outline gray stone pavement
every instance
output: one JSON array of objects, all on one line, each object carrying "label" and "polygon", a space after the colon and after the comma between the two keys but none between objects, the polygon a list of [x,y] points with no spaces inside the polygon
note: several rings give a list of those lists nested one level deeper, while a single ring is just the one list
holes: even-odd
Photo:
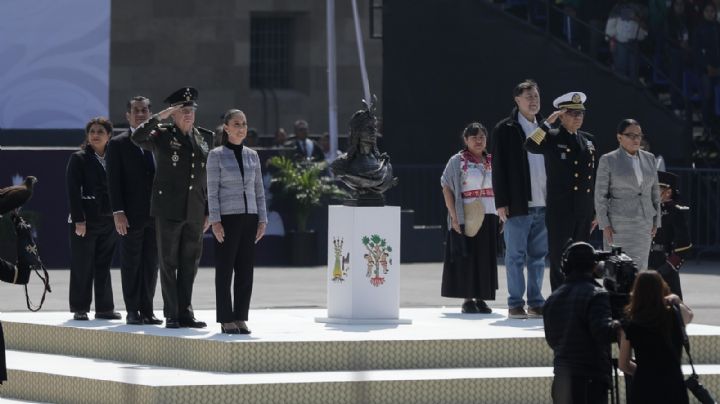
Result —
[{"label": "gray stone pavement", "polygon": [[[255,271],[255,278],[250,317],[252,322],[252,309],[269,308],[303,308],[326,307],[326,267],[302,267],[298,268],[258,267]],[[682,269],[681,279],[686,302],[695,312],[695,322],[720,326],[720,262],[706,261],[699,263],[690,260]],[[420,264],[403,264],[401,268],[401,307],[459,307],[461,303],[460,299],[442,298],[440,294],[442,263],[424,263]],[[49,293],[42,311],[68,311],[69,270],[51,270],[50,275],[53,292]],[[195,309],[215,309],[214,268],[201,268],[198,272],[194,288],[193,303]],[[0,311],[26,311],[24,287],[2,284],[0,288]],[[491,307],[506,308],[507,291],[504,265],[499,267],[499,287],[495,301],[487,302]],[[114,296],[117,310],[124,313],[119,269],[112,269]],[[32,277],[29,290],[33,301],[38,302],[41,285],[37,277]],[[162,318],[162,304],[159,283],[155,301],[156,314]],[[550,294],[548,273],[546,269],[543,292],[546,297]]]}]

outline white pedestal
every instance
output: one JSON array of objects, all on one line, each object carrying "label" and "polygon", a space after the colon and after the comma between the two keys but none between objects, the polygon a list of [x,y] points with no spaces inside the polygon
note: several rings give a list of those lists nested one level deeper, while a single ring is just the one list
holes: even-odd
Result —
[{"label": "white pedestal", "polygon": [[350,324],[409,324],[410,320],[399,320],[400,246],[400,208],[395,206],[373,207],[329,206],[327,286],[328,318],[315,318],[319,322]]}]

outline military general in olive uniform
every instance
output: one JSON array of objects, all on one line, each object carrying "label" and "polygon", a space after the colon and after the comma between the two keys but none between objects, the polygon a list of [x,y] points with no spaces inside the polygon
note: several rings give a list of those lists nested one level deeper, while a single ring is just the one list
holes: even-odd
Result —
[{"label": "military general in olive uniform", "polygon": [[[203,234],[208,226],[206,171],[206,161],[212,132],[194,126],[198,92],[195,88],[187,87],[174,92],[165,101],[170,107],[155,115],[141,125],[132,135],[132,140],[141,147],[153,152],[156,164],[156,173],[153,184],[150,214],[155,217],[161,276],[161,285],[167,328],[189,327],[202,329],[206,324],[195,319],[191,303],[193,285],[202,251]],[[172,117],[172,123],[162,124],[161,121]]]},{"label": "military general in olive uniform", "polygon": [[[547,177],[546,224],[548,235],[548,246],[550,258],[550,278],[552,291],[556,289],[564,283],[564,276],[560,268],[563,247],[569,238],[575,241],[588,241],[594,216],[595,151],[594,138],[591,134],[579,130],[584,120],[586,95],[580,92],[571,92],[554,99],[553,106],[558,109],[526,140],[525,147],[529,153],[544,154]],[[560,126],[556,128],[552,127],[559,118]]]}]

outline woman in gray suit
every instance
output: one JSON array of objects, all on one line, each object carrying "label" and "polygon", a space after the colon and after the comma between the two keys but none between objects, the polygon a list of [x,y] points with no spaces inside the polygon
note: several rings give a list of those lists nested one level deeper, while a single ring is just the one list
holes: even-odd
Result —
[{"label": "woman in gray suit", "polygon": [[[207,161],[207,174],[209,217],[216,240],[215,275],[217,320],[221,325],[222,332],[232,334],[249,334],[250,331],[246,324],[252,290],[254,266],[254,246],[264,235],[267,219],[260,160],[256,151],[242,145],[247,135],[247,122],[244,112],[231,108],[223,117],[223,128],[222,145],[210,151]],[[233,288],[234,304],[229,290],[234,271],[235,277]]]},{"label": "woman in gray suit", "polygon": [[618,124],[617,135],[619,148],[600,157],[597,170],[594,202],[598,224],[603,232],[604,245],[606,249],[611,245],[620,246],[626,254],[630,256],[641,270],[646,269],[651,241],[660,223],[660,197],[656,167],[656,160],[653,154],[639,149],[643,138],[641,125],[635,119],[625,119]]}]

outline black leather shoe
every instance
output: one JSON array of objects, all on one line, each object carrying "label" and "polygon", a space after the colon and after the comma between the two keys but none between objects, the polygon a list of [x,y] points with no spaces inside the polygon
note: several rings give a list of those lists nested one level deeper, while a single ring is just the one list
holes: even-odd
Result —
[{"label": "black leather shoe", "polygon": [[95,319],[116,320],[118,320],[122,319],[122,315],[118,312],[112,311],[108,311],[106,312],[96,312],[95,317]]},{"label": "black leather shoe", "polygon": [[481,299],[477,299],[476,301],[476,305],[478,309],[478,313],[484,314],[488,314],[492,313],[492,309],[482,300]]},{"label": "black leather shoe", "polygon": [[141,325],[143,324],[143,320],[138,311],[129,311],[127,314],[126,319],[126,323],[129,325]]},{"label": "black leather shoe", "polygon": [[168,328],[180,328],[180,324],[179,320],[172,318],[166,318],[165,321],[165,327]]},{"label": "black leather shoe", "polygon": [[181,327],[194,328],[204,328],[208,326],[205,322],[199,321],[193,318],[189,318],[191,319],[180,319],[179,323]]},{"label": "black leather shoe", "polygon": [[248,327],[244,321],[235,321],[236,326],[238,327],[240,335],[241,334],[251,334],[251,330]]},{"label": "black leather shoe", "polygon": [[224,324],[221,324],[221,332],[225,334],[240,334],[241,332],[239,328],[235,325],[233,323],[233,327],[230,327],[226,328]]},{"label": "black leather shoe", "polygon": [[74,320],[83,321],[87,321],[89,320],[88,316],[86,312],[75,312],[73,318]]},{"label": "black leather shoe", "polygon": [[464,302],[462,306],[461,312],[463,313],[470,314],[475,314],[480,313],[480,311],[477,305],[474,301],[470,300]]},{"label": "black leather shoe", "polygon": [[149,315],[145,314],[141,314],[142,319],[145,325],[146,324],[155,325],[159,325],[163,323],[163,321],[156,317],[154,314],[150,313]]}]

